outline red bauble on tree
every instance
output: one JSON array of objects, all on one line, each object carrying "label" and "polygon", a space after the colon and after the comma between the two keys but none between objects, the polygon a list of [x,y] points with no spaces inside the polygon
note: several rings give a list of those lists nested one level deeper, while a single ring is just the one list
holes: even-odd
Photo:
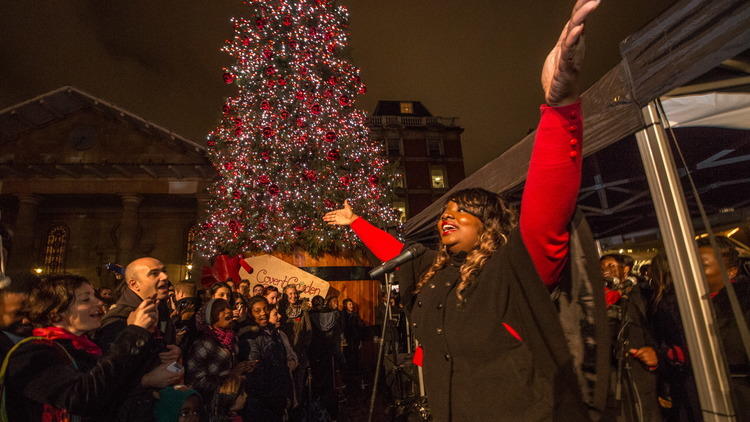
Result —
[{"label": "red bauble on tree", "polygon": [[265,184],[269,184],[271,181],[270,177],[267,175],[260,175],[258,178],[258,183],[265,185]]},{"label": "red bauble on tree", "polygon": [[335,148],[328,151],[327,156],[328,160],[333,161],[339,160],[340,158],[340,150]]}]

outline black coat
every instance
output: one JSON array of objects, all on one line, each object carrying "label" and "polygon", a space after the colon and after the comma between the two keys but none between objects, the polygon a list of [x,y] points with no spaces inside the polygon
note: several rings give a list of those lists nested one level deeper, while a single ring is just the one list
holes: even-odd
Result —
[{"label": "black coat", "polygon": [[438,271],[417,296],[411,294],[414,285],[431,265],[437,252],[429,251],[419,258],[401,267],[397,274],[403,301],[411,309],[414,332],[424,349],[424,376],[430,410],[435,421],[528,421],[560,419],[568,421],[587,420],[587,416],[557,312],[544,285],[538,276],[518,232],[514,230],[507,245],[501,247],[489,258],[473,284],[463,293],[467,301],[459,307],[454,288],[459,278],[459,268],[465,258],[465,253],[453,256],[449,265]]},{"label": "black coat", "polygon": [[[712,300],[713,305],[716,316],[716,322],[727,362],[731,374],[730,383],[732,389],[734,406],[739,421],[750,421],[750,363],[743,347],[737,322],[733,314],[726,289],[722,289]],[[747,321],[750,321],[750,281],[744,277],[739,277],[733,285],[741,308]]]},{"label": "black coat", "polygon": [[65,349],[75,361],[75,366],[60,348],[47,341],[33,341],[22,345],[11,355],[6,382],[8,416],[10,421],[40,421],[44,403],[59,409],[67,409],[69,413],[80,416],[89,421],[129,420],[126,415],[138,410],[124,408],[126,395],[122,392],[132,389],[140,383],[140,368],[154,353],[154,343],[148,331],[136,326],[128,326],[111,345],[109,352],[100,358],[73,348],[69,340],[54,340]]}]

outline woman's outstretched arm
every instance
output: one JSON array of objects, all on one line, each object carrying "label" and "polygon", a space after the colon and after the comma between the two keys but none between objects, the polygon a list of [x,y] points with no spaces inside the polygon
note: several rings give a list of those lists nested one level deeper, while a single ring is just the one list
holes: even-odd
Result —
[{"label": "woman's outstretched arm", "polygon": [[601,0],[578,0],[555,46],[548,55],[543,68],[541,79],[547,105],[541,107],[542,115],[537,130],[521,207],[520,226],[521,236],[542,281],[548,286],[556,284],[568,259],[569,239],[568,225],[573,215],[581,181],[582,157],[581,145],[583,134],[581,108],[578,99],[578,77],[584,54],[583,32],[585,20],[598,6]]},{"label": "woman's outstretched arm", "polygon": [[344,208],[326,213],[322,219],[331,225],[349,225],[366,246],[376,257],[382,261],[386,261],[392,259],[400,253],[404,245],[397,239],[386,232],[374,226],[354,213],[348,201],[344,201]]}]

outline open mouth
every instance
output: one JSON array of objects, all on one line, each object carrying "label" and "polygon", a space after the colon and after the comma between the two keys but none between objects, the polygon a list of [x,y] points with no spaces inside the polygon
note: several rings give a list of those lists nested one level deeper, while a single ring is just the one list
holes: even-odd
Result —
[{"label": "open mouth", "polygon": [[447,235],[457,230],[457,226],[451,223],[445,222],[443,222],[441,227],[442,233],[443,236]]},{"label": "open mouth", "polygon": [[100,310],[90,314],[91,319],[92,318],[95,319],[100,319],[103,317],[104,313],[104,312]]}]

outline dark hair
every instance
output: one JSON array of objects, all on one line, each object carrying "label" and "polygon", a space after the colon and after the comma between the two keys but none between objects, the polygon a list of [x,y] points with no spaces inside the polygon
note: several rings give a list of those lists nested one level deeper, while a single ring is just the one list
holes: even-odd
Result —
[{"label": "dark hair", "polygon": [[[517,217],[515,212],[500,195],[480,188],[471,188],[458,191],[451,195],[445,202],[455,202],[458,206],[476,217],[483,223],[483,227],[475,246],[468,254],[465,261],[459,269],[459,282],[456,288],[456,295],[460,302],[464,301],[463,292],[472,284],[490,256],[494,253],[497,248],[507,243],[510,232],[517,225]],[[441,269],[447,264],[449,257],[446,245],[442,245],[432,265],[425,273],[415,287],[415,292],[419,292],[424,285]]]},{"label": "dark hair", "polygon": [[[734,243],[729,238],[722,236],[716,236],[715,238],[718,249],[719,247],[719,252],[724,261],[725,266],[729,269],[730,268],[739,267],[740,262],[739,253]],[[705,247],[712,248],[710,238],[706,237],[698,240],[698,247],[701,248]]]},{"label": "dark hair", "polygon": [[226,288],[229,292],[229,294],[230,300],[234,298],[232,289],[227,283],[223,282],[217,282],[213,284],[212,284],[209,289],[209,295],[211,299],[218,290],[222,288]]},{"label": "dark hair", "polygon": [[252,313],[252,307],[257,303],[261,302],[265,304],[267,308],[269,305],[268,301],[263,297],[261,296],[252,296],[247,302],[248,317],[251,319],[252,323],[257,324]]},{"label": "dark hair", "polygon": [[27,272],[6,273],[6,275],[12,282],[0,290],[0,294],[8,293],[29,294],[34,286],[38,285],[40,281],[40,277]]},{"label": "dark hair", "polygon": [[36,286],[32,289],[29,301],[29,316],[32,324],[39,326],[49,326],[58,321],[56,318],[66,311],[72,304],[75,300],[75,290],[85,284],[91,284],[85,277],[68,274],[60,274],[43,277]]},{"label": "dark hair", "polygon": [[666,293],[672,289],[673,283],[668,261],[665,254],[661,253],[652,258],[650,267],[651,271],[653,289],[654,289],[651,302],[654,309],[661,301]]},{"label": "dark hair", "polygon": [[626,258],[630,258],[631,263],[633,259],[627,256],[628,255],[613,253],[609,253],[611,254],[606,254],[601,256],[600,258],[600,262],[604,261],[606,259],[612,259],[616,261],[619,265],[624,266],[628,266],[628,259]]},{"label": "dark hair", "polygon": [[223,299],[213,299],[213,302],[211,302],[210,314],[210,318],[209,325],[213,325],[216,321],[220,313],[230,307],[228,302]]},{"label": "dark hair", "polygon": [[318,295],[317,295],[312,298],[312,299],[311,303],[313,308],[319,308],[323,307],[326,303],[326,301],[322,296]]}]

